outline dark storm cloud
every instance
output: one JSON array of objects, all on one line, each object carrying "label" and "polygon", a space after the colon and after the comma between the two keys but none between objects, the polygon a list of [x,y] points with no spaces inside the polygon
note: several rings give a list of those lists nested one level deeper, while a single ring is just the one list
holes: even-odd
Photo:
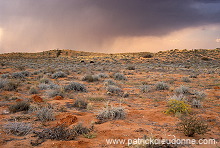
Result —
[{"label": "dark storm cloud", "polygon": [[[213,12],[210,3],[215,3],[215,5],[219,6],[219,1],[215,0],[133,0],[15,0],[0,0],[0,26],[3,30],[2,41],[1,40],[0,50],[10,48],[42,49],[43,50],[56,47],[73,49],[78,48],[82,49],[85,48],[89,49],[101,47],[103,43],[120,36],[162,36],[183,28],[216,23],[220,23],[220,10],[216,8]],[[206,10],[200,9],[200,6]]]}]

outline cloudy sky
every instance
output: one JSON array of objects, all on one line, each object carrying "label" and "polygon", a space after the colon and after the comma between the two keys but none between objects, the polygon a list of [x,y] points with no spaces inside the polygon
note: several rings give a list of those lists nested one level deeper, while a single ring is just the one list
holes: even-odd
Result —
[{"label": "cloudy sky", "polygon": [[70,49],[83,51],[106,52],[134,52],[145,51],[156,52],[162,50],[176,49],[213,48],[220,47],[220,0],[0,0],[0,53],[11,52],[34,52],[55,49]]}]

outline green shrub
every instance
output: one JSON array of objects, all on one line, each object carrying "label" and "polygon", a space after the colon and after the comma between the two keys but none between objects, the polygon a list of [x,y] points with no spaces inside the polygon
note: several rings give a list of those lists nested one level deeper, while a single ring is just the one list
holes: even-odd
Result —
[{"label": "green shrub", "polygon": [[183,101],[178,100],[174,99],[170,99],[168,102],[168,105],[169,107],[165,113],[170,114],[182,113],[185,114],[189,113],[191,109],[190,107],[191,106],[187,104]]},{"label": "green shrub", "polygon": [[195,135],[193,134],[204,134],[209,131],[208,129],[208,125],[203,122],[203,119],[202,119],[198,117],[194,116],[190,115],[192,116],[186,116],[182,117],[180,122],[177,124],[178,130],[183,132],[186,136],[191,137]]}]

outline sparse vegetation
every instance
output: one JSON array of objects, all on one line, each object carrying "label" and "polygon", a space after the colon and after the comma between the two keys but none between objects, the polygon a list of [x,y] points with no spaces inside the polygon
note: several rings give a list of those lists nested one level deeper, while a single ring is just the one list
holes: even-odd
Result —
[{"label": "sparse vegetation", "polygon": [[104,81],[104,85],[108,86],[109,85],[116,85],[116,81],[115,83],[112,79],[107,79]]},{"label": "sparse vegetation", "polygon": [[83,84],[76,82],[71,82],[71,83],[65,86],[64,85],[64,90],[67,91],[71,91],[72,90],[80,92],[87,92],[87,90],[84,84]]},{"label": "sparse vegetation", "polygon": [[183,85],[175,89],[175,92],[178,94],[190,94],[190,92],[189,87],[185,86],[184,87]]},{"label": "sparse vegetation", "polygon": [[60,90],[51,90],[47,92],[48,96],[51,97],[59,96],[64,97],[64,93]]},{"label": "sparse vegetation", "polygon": [[28,111],[30,107],[30,106],[29,102],[25,101],[21,101],[19,102],[15,103],[17,104],[12,105],[9,107],[9,111],[13,113],[23,111]]},{"label": "sparse vegetation", "polygon": [[111,94],[122,95],[123,94],[123,90],[117,86],[113,85],[109,85],[108,87],[107,85],[107,94],[113,95]]},{"label": "sparse vegetation", "polygon": [[60,71],[58,72],[57,72],[53,74],[52,73],[52,78],[55,79],[59,78],[63,78],[67,76],[64,72]]},{"label": "sparse vegetation", "polygon": [[[219,50],[178,50],[176,49],[171,51],[163,51],[155,53],[130,53],[108,54],[91,53],[68,50],[62,50],[61,54],[57,57],[57,50],[48,51],[36,53],[18,53],[0,55],[0,66],[3,62],[0,73],[0,113],[2,118],[0,118],[2,134],[1,133],[0,147],[17,147],[20,143],[24,146],[31,147],[39,145],[38,147],[52,147],[56,146],[71,147],[93,147],[102,146],[107,147],[106,142],[100,139],[111,139],[111,137],[131,137],[135,135],[143,135],[143,139],[156,138],[160,138],[164,139],[166,134],[161,134],[165,131],[179,139],[185,135],[208,140],[210,136],[216,139],[220,138],[216,130],[219,128],[218,114],[219,110],[220,69]],[[189,118],[194,114],[204,121],[204,130],[207,124],[213,127],[209,134],[200,135],[194,129],[200,129]],[[186,146],[194,147],[194,145],[137,145],[133,144],[127,147],[177,147]],[[186,129],[180,127],[178,123],[183,121],[178,117],[188,118],[185,120],[190,124],[183,124]],[[87,138],[95,138],[94,140],[100,142],[92,144]],[[210,60],[206,62],[200,59],[207,56]],[[93,127],[87,126],[91,123],[103,125],[95,125],[93,132]],[[153,58],[142,58],[148,54],[153,55]],[[109,103],[103,108],[101,108],[104,103]],[[177,135],[176,127],[180,129]],[[75,140],[66,142],[62,140]],[[85,121],[85,125],[79,124]],[[15,137],[17,135],[26,137]],[[31,145],[27,144],[31,141]]]},{"label": "sparse vegetation", "polygon": [[54,111],[53,109],[46,107],[44,107],[42,108],[38,110],[37,109],[36,115],[38,119],[39,120],[43,122],[50,121],[51,121],[55,120]]},{"label": "sparse vegetation", "polygon": [[98,75],[85,75],[82,79],[82,81],[93,82],[100,80],[99,79]]},{"label": "sparse vegetation", "polygon": [[112,107],[112,106],[110,107],[108,106],[102,110],[97,116],[97,120],[98,119],[104,122],[108,120],[111,120],[124,119],[126,115],[126,113],[124,109],[125,108],[119,107]]},{"label": "sparse vegetation", "polygon": [[140,88],[141,92],[144,93],[151,91],[150,90],[150,86],[148,85],[142,85]]},{"label": "sparse vegetation", "polygon": [[78,99],[74,102],[73,107],[75,107],[81,109],[86,109],[87,107],[88,102],[87,104],[87,102],[81,99]]},{"label": "sparse vegetation", "polygon": [[156,83],[155,87],[156,85],[156,90],[168,90],[169,89],[169,85],[163,82],[160,82]]},{"label": "sparse vegetation", "polygon": [[10,122],[8,123],[3,125],[3,131],[7,133],[8,134],[12,134],[18,136],[22,136],[26,135],[31,132],[33,128],[32,125],[33,124],[21,122]]},{"label": "sparse vegetation", "polygon": [[127,80],[127,77],[123,74],[119,73],[115,73],[114,75],[114,79],[117,80]]},{"label": "sparse vegetation", "polygon": [[168,114],[174,114],[174,115],[178,113],[184,114],[188,114],[191,110],[190,106],[186,103],[183,101],[178,100],[174,99],[170,99],[168,102],[168,107],[169,107],[166,112]]},{"label": "sparse vegetation", "polygon": [[195,133],[196,134],[206,134],[204,133],[208,132],[208,125],[204,123],[204,121],[200,118],[194,115],[190,115],[192,116],[186,116],[182,117],[180,122],[177,124],[178,130],[183,132],[186,136],[191,137],[193,137]]},{"label": "sparse vegetation", "polygon": [[190,77],[182,77],[182,81],[185,82],[191,82],[189,78]]},{"label": "sparse vegetation", "polygon": [[35,87],[31,87],[29,91],[30,94],[37,94],[38,92],[37,88]]}]

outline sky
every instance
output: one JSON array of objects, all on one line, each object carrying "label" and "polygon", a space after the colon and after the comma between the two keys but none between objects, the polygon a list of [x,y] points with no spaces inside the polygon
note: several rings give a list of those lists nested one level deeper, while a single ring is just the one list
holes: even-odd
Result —
[{"label": "sky", "polygon": [[83,51],[111,53],[126,52],[154,52],[173,49],[212,49],[220,47],[220,0],[0,0],[0,53],[17,52],[37,52],[55,49],[69,49]]}]

